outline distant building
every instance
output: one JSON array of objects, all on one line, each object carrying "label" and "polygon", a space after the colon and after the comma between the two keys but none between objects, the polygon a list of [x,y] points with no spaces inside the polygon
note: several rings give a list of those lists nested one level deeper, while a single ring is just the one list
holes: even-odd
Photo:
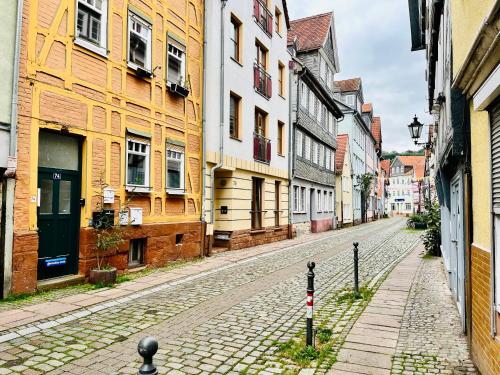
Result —
[{"label": "distant building", "polygon": [[338,73],[339,65],[335,34],[333,13],[323,14],[292,21],[288,39],[289,48],[296,54],[296,64],[292,79],[292,116],[294,144],[292,158],[292,222],[297,233],[319,232],[335,228],[335,162],[337,126],[337,119],[343,116],[333,97],[334,74]]},{"label": "distant building", "polygon": [[423,207],[422,192],[418,187],[424,176],[425,160],[425,156],[396,156],[391,165],[388,190],[388,198],[389,212],[393,215],[401,215],[408,216],[414,213],[422,211]]},{"label": "distant building", "polygon": [[336,213],[338,226],[341,227],[353,226],[352,198],[353,194],[353,174],[351,160],[351,155],[349,147],[349,140],[347,134],[338,134],[337,139],[336,168]]}]

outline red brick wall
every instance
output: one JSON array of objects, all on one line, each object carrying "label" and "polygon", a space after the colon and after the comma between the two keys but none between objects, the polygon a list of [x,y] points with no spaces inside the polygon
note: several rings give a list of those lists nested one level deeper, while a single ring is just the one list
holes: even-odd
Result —
[{"label": "red brick wall", "polygon": [[490,253],[471,245],[472,254],[471,265],[472,313],[472,326],[471,349],[472,358],[482,375],[498,375],[500,372],[500,327],[497,327],[497,339],[492,338],[490,334],[491,310],[490,260]]}]

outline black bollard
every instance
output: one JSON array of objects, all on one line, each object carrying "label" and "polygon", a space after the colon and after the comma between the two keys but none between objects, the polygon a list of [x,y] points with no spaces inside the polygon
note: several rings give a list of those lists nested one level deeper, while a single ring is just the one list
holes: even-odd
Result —
[{"label": "black bollard", "polygon": [[314,294],[314,281],[315,273],[314,275],[315,262],[308,262],[307,266],[309,270],[307,274],[308,283],[307,288],[307,297],[306,304],[307,308],[306,315],[306,346],[313,346],[313,316]]},{"label": "black bollard", "polygon": [[359,294],[359,287],[358,268],[358,242],[354,242],[353,244],[354,248],[353,250],[354,254],[354,293],[356,298],[358,298]]},{"label": "black bollard", "polygon": [[158,373],[157,369],[153,363],[153,357],[156,353],[158,349],[158,344],[157,340],[153,337],[148,336],[140,340],[138,347],[138,352],[141,357],[143,357],[143,363],[139,370],[138,375],[157,375]]}]

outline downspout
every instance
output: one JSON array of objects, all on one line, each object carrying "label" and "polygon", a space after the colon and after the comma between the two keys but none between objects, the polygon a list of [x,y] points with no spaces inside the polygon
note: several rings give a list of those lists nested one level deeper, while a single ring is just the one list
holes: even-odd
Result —
[{"label": "downspout", "polygon": [[200,256],[203,257],[205,253],[206,223],[205,217],[206,207],[206,166],[206,97],[207,93],[206,78],[207,52],[207,5],[205,3],[203,13],[204,20],[203,39],[203,77],[202,90],[203,94],[202,109],[202,166],[201,174],[202,172],[201,207],[200,217],[201,227],[201,234],[202,236],[201,241]]},{"label": "downspout", "polygon": [[[293,234],[292,212],[293,206],[293,194],[292,183],[294,175],[294,169],[293,165],[294,161],[293,153],[294,137],[294,131],[293,133],[294,126],[292,122],[292,97],[293,83],[292,79],[294,75],[294,64],[293,57],[292,58],[289,67],[289,118],[288,155],[289,158],[288,163],[288,173],[289,177],[288,190],[288,238],[292,240]],[[290,69],[292,65],[293,69]],[[298,98],[297,101],[298,104]]]},{"label": "downspout", "polygon": [[5,298],[11,293],[12,285],[12,256],[13,252],[14,222],[14,211],[15,185],[17,150],[17,116],[19,77],[20,51],[22,28],[22,20],[24,1],[18,0],[17,8],[16,25],[15,46],[12,84],[11,118],[10,125],[9,159],[14,160],[13,165],[8,165],[8,168],[4,175],[7,179],[5,218],[4,264],[3,285],[2,297]]},{"label": "downspout", "polygon": [[[224,43],[225,39],[224,32],[224,10],[227,0],[221,0],[221,14],[220,18],[221,22],[220,43],[221,43],[220,50],[220,56],[221,60],[220,67],[220,123],[219,158],[219,162],[215,166],[211,168],[211,211],[210,215],[211,225],[214,226],[215,216],[215,171],[223,166],[224,156],[224,110],[225,108],[224,104],[225,96],[224,64],[225,58],[224,54],[225,52]],[[210,241],[210,249],[212,241]]]}]

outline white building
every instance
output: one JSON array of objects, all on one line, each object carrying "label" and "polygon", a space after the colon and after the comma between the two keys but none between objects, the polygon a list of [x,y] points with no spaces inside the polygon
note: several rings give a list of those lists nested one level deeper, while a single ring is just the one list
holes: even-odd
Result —
[{"label": "white building", "polygon": [[288,184],[289,126],[289,85],[288,68],[291,57],[287,49],[287,32],[289,25],[286,2],[281,0],[260,0],[248,1],[230,0],[226,2],[217,0],[206,3],[206,9],[205,106],[205,176],[206,198],[205,207],[208,235],[213,233],[216,247],[235,249],[288,238],[288,204],[289,188]]}]

